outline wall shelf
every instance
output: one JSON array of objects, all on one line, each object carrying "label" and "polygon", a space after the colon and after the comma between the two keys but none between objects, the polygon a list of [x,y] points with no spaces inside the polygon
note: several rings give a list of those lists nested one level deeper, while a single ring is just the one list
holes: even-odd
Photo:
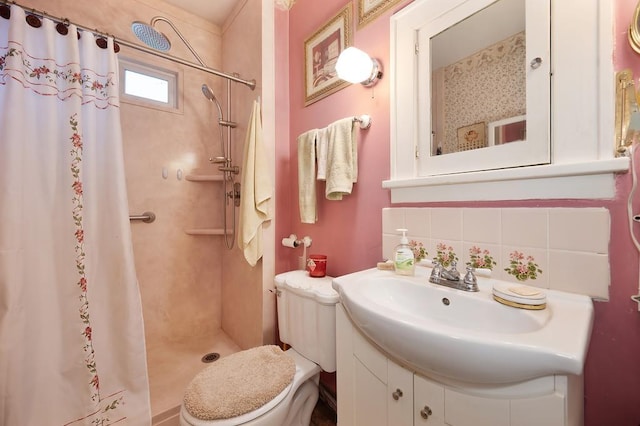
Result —
[{"label": "wall shelf", "polygon": [[[218,228],[194,228],[192,229],[187,229],[186,228],[185,233],[189,235],[224,235],[225,232],[224,229]],[[231,231],[227,231],[227,235],[231,233]]]},{"label": "wall shelf", "polygon": [[224,181],[224,176],[216,174],[188,174],[184,177],[187,181],[198,182],[220,182]]}]

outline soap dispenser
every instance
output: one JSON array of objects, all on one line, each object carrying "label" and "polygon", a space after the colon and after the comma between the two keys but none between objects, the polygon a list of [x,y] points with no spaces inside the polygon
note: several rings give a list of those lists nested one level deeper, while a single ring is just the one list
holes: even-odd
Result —
[{"label": "soap dispenser", "polygon": [[395,248],[394,257],[394,264],[395,272],[400,275],[407,275],[411,276],[414,275],[415,269],[415,259],[413,251],[409,244],[406,234],[409,231],[406,229],[396,229],[403,234],[400,240],[400,244]]}]

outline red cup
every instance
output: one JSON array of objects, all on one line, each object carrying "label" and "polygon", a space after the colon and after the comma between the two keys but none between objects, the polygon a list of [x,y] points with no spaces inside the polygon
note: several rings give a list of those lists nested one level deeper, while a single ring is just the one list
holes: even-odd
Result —
[{"label": "red cup", "polygon": [[315,255],[310,255],[307,261],[307,269],[311,277],[322,277],[326,276],[327,255],[323,255],[313,254]]}]

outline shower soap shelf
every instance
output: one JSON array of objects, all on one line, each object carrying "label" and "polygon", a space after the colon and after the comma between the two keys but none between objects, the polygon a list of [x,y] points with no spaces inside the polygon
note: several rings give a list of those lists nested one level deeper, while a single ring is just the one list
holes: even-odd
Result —
[{"label": "shower soap shelf", "polygon": [[[224,235],[224,229],[220,228],[195,228],[193,229],[187,229],[186,228],[185,233],[189,235]],[[231,231],[227,231],[227,234],[230,234]]]},{"label": "shower soap shelf", "polygon": [[224,175],[214,174],[189,174],[184,178],[188,181],[197,182],[216,182],[220,181],[221,183],[224,179]]}]

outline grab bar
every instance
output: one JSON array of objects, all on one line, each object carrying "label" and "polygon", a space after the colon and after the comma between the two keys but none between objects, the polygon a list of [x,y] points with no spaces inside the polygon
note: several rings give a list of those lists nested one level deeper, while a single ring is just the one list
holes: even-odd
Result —
[{"label": "grab bar", "polygon": [[134,221],[139,220],[146,223],[150,223],[154,221],[156,219],[156,215],[152,212],[147,211],[145,212],[144,212],[140,215],[130,215],[129,219],[131,220],[129,221]]}]

